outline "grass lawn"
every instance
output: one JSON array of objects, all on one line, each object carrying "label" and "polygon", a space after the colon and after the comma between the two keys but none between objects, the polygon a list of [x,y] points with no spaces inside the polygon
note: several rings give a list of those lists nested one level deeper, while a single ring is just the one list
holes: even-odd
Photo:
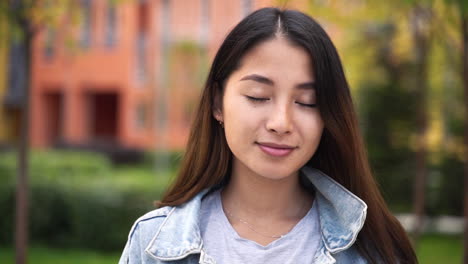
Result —
[{"label": "grass lawn", "polygon": [[[87,250],[75,249],[55,249],[38,246],[34,246],[29,249],[28,264],[117,264],[120,257],[120,252],[114,253],[104,253]],[[5,250],[0,249],[0,263],[5,264],[14,264],[14,252],[10,249],[5,252]]]},{"label": "grass lawn", "polygon": [[[109,253],[101,253],[88,250],[66,249],[54,249],[37,246],[30,248],[29,257],[29,264],[115,264],[118,262],[121,252]],[[417,249],[418,256],[420,264],[462,264],[462,240],[461,236],[436,235],[425,235]],[[0,263],[5,264],[14,263],[14,255],[11,249],[5,250],[0,249]]]},{"label": "grass lawn", "polygon": [[416,249],[419,261],[419,263],[424,264],[440,263],[449,264],[461,264],[463,256],[463,241],[462,236],[454,236],[444,235],[428,234],[423,237],[421,242]]}]

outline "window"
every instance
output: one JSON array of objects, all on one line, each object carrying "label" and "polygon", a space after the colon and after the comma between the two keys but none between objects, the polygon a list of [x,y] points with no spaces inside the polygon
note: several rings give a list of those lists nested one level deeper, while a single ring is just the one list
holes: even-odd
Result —
[{"label": "window", "polygon": [[147,43],[148,41],[147,34],[149,30],[149,13],[148,15],[149,9],[148,2],[144,0],[139,0],[137,8],[137,17],[138,21],[137,25],[138,25],[136,42],[136,61],[137,67],[136,71],[137,75],[137,80],[140,82],[145,82],[147,79],[147,63],[148,47]]},{"label": "window", "polygon": [[136,48],[136,53],[137,69],[136,67],[137,80],[140,82],[145,82],[147,78],[147,42],[146,35],[144,34],[139,34],[136,41],[137,41]]},{"label": "window", "polygon": [[141,32],[148,32],[149,22],[149,6],[148,1],[144,0],[139,0],[141,1],[138,1],[137,15],[138,23],[138,31]]},{"label": "window", "polygon": [[81,25],[80,32],[79,41],[82,47],[86,48],[90,46],[91,42],[92,11],[92,4],[91,0],[81,0]]},{"label": "window", "polygon": [[105,41],[105,45],[109,47],[111,47],[115,46],[116,42],[117,22],[116,4],[112,0],[108,0],[107,8],[106,13],[106,20]]},{"label": "window", "polygon": [[55,51],[54,47],[55,37],[55,32],[53,29],[49,28],[47,28],[45,32],[44,51],[44,56],[46,60],[50,60],[54,55]]},{"label": "window", "polygon": [[144,103],[140,103],[137,107],[136,109],[136,113],[135,124],[137,129],[144,129],[148,127],[148,111],[147,107]]}]

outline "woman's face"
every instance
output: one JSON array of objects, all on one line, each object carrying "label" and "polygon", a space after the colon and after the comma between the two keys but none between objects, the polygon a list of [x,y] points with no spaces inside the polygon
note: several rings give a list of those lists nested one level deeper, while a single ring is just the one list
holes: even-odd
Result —
[{"label": "woman's face", "polygon": [[296,175],[298,171],[314,154],[319,144],[324,125],[319,110],[316,105],[316,92],[314,86],[314,79],[311,60],[305,50],[301,47],[293,45],[283,37],[278,37],[258,44],[245,54],[241,61],[240,67],[230,75],[225,84],[221,110],[214,110],[214,115],[217,120],[224,122],[225,135],[230,149],[233,154],[233,175],[237,173],[252,173],[264,177],[277,180]]}]

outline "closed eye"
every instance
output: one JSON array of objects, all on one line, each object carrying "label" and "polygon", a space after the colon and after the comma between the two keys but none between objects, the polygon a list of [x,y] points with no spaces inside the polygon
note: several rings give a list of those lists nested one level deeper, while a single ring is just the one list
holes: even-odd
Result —
[{"label": "closed eye", "polygon": [[[247,99],[254,102],[262,102],[270,100],[269,98],[261,98],[249,96],[246,96]],[[309,104],[297,102],[296,103],[301,106],[308,107],[312,108],[317,106],[317,104]]]},{"label": "closed eye", "polygon": [[313,108],[311,107],[315,107],[318,105],[316,104],[308,104],[297,102],[295,102],[301,106],[309,107]]},{"label": "closed eye", "polygon": [[246,98],[252,101],[256,102],[260,102],[269,100],[269,98],[260,98],[248,96],[246,96]]}]

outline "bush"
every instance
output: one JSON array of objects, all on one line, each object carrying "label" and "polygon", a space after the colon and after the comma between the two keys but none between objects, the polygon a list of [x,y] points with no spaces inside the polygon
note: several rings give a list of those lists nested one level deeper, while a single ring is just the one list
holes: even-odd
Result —
[{"label": "bush", "polygon": [[435,215],[439,214],[463,216],[464,186],[464,179],[463,162],[455,157],[450,155],[445,155],[441,163],[433,169],[433,173],[430,177],[429,187],[430,193],[427,210],[429,214]]},{"label": "bush", "polygon": [[[162,175],[154,175],[150,169],[113,167],[110,162],[105,156],[93,153],[64,151],[38,151],[31,154],[30,161],[30,187],[29,200],[30,238],[31,242],[60,247],[81,247],[102,250],[121,250],[127,238],[128,233],[133,222],[144,213],[154,208],[153,201],[159,198],[167,184],[169,172]],[[11,152],[0,154],[0,179],[2,183],[0,187],[0,244],[12,243],[14,226],[15,176],[16,161],[15,154]]]},{"label": "bush", "polygon": [[170,170],[175,170],[178,168],[181,161],[183,155],[182,152],[178,152],[174,151],[172,152],[149,152],[145,154],[144,159],[144,163],[145,167],[150,168],[154,168],[156,164],[156,166],[161,166],[166,168]]},{"label": "bush", "polygon": [[[71,176],[93,176],[105,174],[109,172],[111,168],[111,165],[109,161],[105,156],[90,152],[56,151],[33,151],[30,156],[30,178],[32,182],[38,180],[43,181],[58,180],[61,178]],[[5,177],[14,178],[16,171],[16,153],[13,152],[0,153],[0,174],[3,180]]]}]

